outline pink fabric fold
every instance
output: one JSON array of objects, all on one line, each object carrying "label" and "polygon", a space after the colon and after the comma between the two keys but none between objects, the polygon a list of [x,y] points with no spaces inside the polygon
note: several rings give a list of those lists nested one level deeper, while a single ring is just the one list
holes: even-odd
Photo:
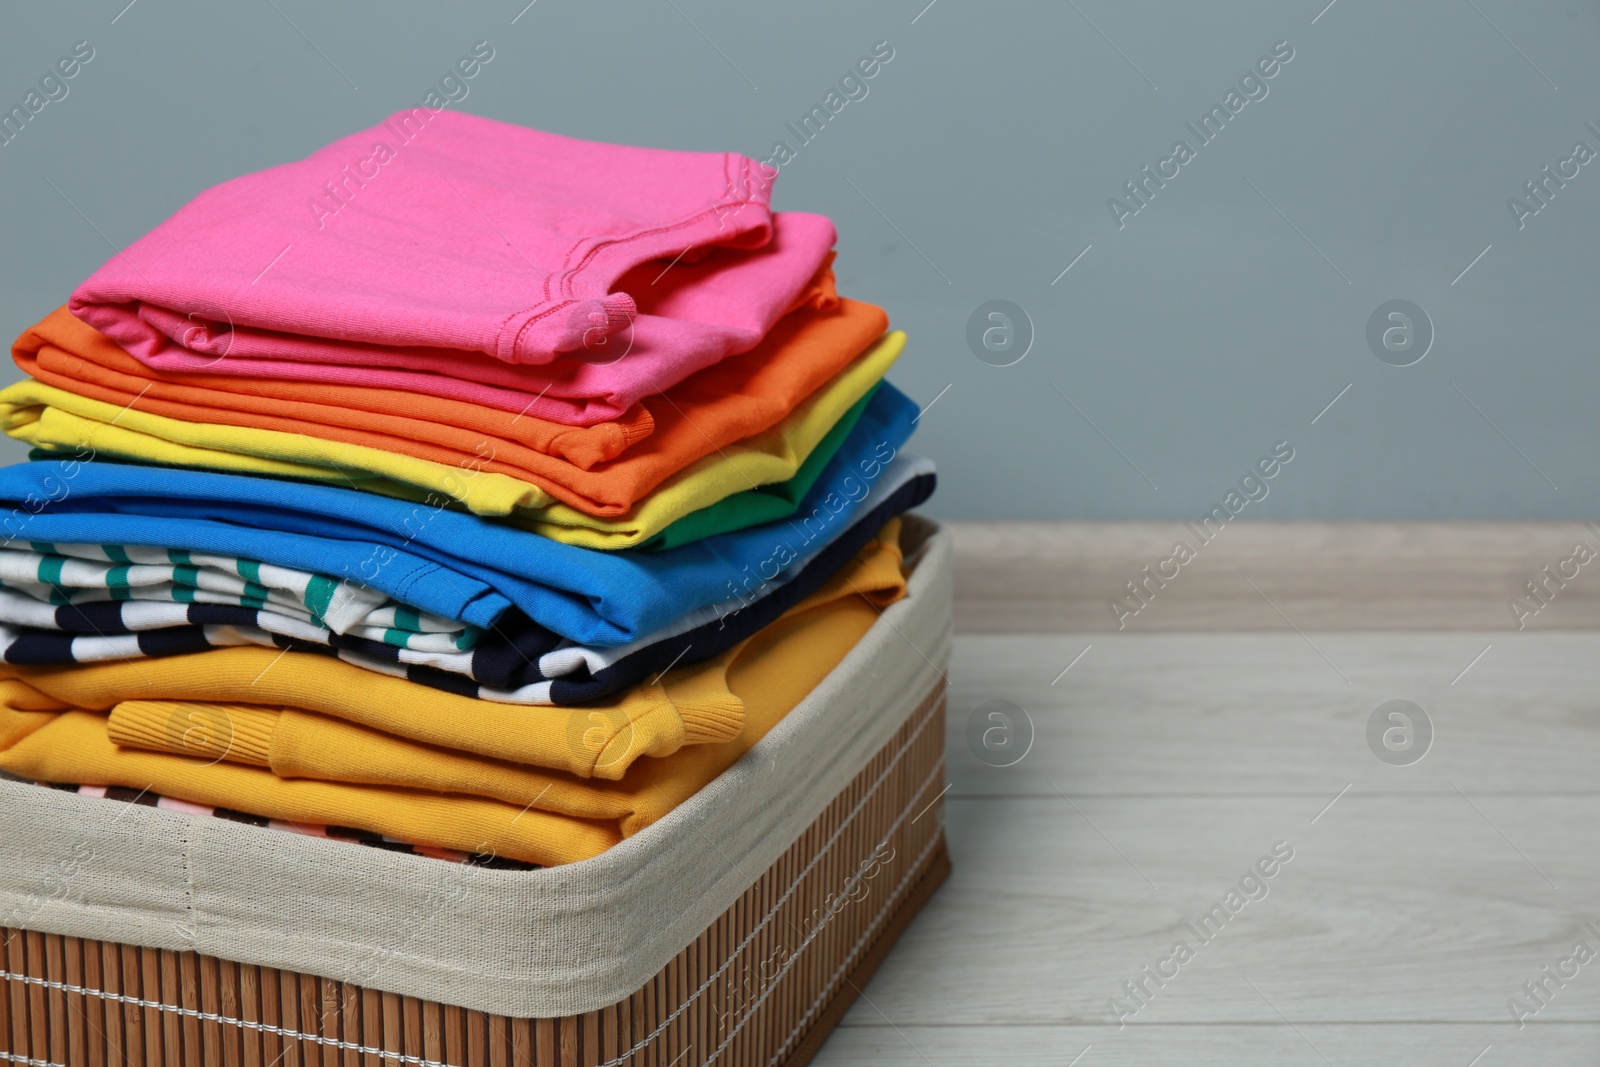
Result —
[{"label": "pink fabric fold", "polygon": [[361,383],[487,402],[497,393],[527,394],[516,409],[561,421],[592,422],[616,417],[634,402],[724,357],[750,349],[803,294],[834,243],[833,224],[821,216],[770,212],[771,180],[754,160],[731,154],[677,152],[584,142],[455,112],[418,109],[336,142],[303,160],[235,179],[206,191],[97,271],[73,293],[69,308],[148,365],[165,370]]},{"label": "pink fabric fold", "polygon": [[[816,291],[813,281],[828,257],[836,232],[824,216],[785,212],[772,215],[773,238],[765,247],[749,252],[718,252],[692,263],[654,261],[641,266],[621,280],[639,294],[640,312],[632,327],[591,345],[588,349],[540,366],[511,365],[479,353],[417,348],[396,350],[323,341],[339,353],[328,362],[244,355],[237,347],[214,356],[178,346],[142,318],[117,318],[107,335],[146,364],[164,371],[367,385],[446,397],[578,426],[622,418],[639,401],[728,356],[750,350],[782,315]],[[711,327],[706,318],[736,297],[745,300],[749,320],[740,328]]]}]

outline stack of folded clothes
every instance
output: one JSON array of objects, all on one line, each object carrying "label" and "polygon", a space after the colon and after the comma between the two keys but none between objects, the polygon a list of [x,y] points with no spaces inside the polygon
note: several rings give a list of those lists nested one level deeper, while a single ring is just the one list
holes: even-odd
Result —
[{"label": "stack of folded clothes", "polygon": [[0,430],[33,446],[33,460],[0,470],[0,771],[62,788],[471,862],[546,866],[589,858],[660,818],[734,762],[806,696],[904,590],[897,517],[933,492],[933,465],[904,451],[918,408],[883,378],[905,343],[880,308],[835,293],[829,219],[770,210],[771,175],[743,156],[597,145],[446,111],[415,131],[398,117],[294,162],[211,188],[107,263],[12,349],[29,379],[0,392]]}]

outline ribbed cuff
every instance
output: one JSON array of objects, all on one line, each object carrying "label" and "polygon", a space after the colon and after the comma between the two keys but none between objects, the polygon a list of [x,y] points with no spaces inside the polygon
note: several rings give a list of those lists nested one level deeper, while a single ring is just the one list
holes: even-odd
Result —
[{"label": "ribbed cuff", "polygon": [[539,309],[531,309],[512,317],[503,327],[495,345],[495,355],[507,362],[521,364],[541,364],[550,362],[562,353],[584,351],[591,356],[621,357],[631,346],[631,336],[611,345],[607,339],[633,322],[638,313],[635,300],[628,293],[610,293],[597,298],[559,301]]},{"label": "ribbed cuff", "polygon": [[[619,781],[640,757],[669,757],[687,746],[730,741],[743,731],[745,706],[723,688],[722,695],[683,695],[664,685],[643,685],[634,695],[645,708],[632,716],[617,707],[560,709],[569,712],[569,744],[576,759],[568,766],[581,777]],[[723,677],[722,665],[714,663],[709,667],[688,667],[681,670],[700,673],[700,678],[691,677],[675,688],[686,690],[719,688],[704,679]]]},{"label": "ribbed cuff", "polygon": [[268,767],[271,741],[280,714],[277,710],[253,706],[182,701],[135,700],[122,702],[113,708],[108,723],[109,738],[118,746]]},{"label": "ribbed cuff", "polygon": [[685,729],[684,743],[688,745],[722,743],[737,737],[743,730],[745,716],[743,703],[736,698],[730,697],[721,699],[675,701]]},{"label": "ribbed cuff", "polygon": [[568,460],[584,470],[589,470],[599,464],[614,459],[635,444],[651,435],[655,429],[654,419],[647,408],[637,404],[618,420],[556,433],[547,446],[549,453]]}]

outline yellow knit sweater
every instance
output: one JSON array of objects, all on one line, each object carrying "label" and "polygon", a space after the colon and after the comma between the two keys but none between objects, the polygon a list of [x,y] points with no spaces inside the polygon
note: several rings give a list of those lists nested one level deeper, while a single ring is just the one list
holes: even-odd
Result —
[{"label": "yellow knit sweater", "polygon": [[293,822],[351,826],[422,844],[552,865],[587,858],[658,820],[737,760],[832,670],[888,605],[905,594],[895,519],[847,567],[776,623],[710,662],[675,669],[612,703],[576,708],[522,708],[453,696],[317,655],[230,648],[174,658],[60,668],[0,667],[0,768],[39,780],[152,789],[159,794]]}]

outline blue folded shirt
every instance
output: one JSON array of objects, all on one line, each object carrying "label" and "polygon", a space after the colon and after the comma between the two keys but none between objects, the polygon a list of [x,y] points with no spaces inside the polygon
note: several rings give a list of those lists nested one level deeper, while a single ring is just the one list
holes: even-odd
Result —
[{"label": "blue folded shirt", "polygon": [[469,514],[347,489],[262,477],[98,461],[42,460],[0,468],[0,527],[6,542],[143,545],[232,555],[343,578],[376,588],[411,607],[486,627],[512,605],[561,636],[598,647],[629,643],[709,604],[759,595],[791,577],[849,525],[907,482],[932,472],[931,462],[898,454],[914,427],[917,405],[885,382],[791,519],[723,534],[661,552],[604,552],[571,546]]}]

